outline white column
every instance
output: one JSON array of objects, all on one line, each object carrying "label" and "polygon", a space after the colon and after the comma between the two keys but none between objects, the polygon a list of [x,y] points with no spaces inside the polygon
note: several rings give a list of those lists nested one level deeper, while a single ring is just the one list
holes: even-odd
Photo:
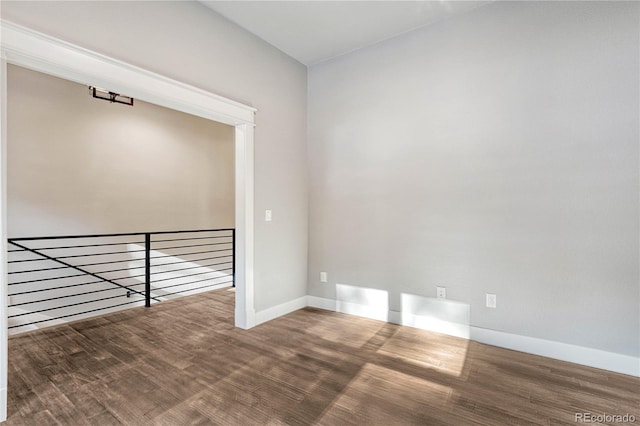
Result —
[{"label": "white column", "polygon": [[235,126],[235,183],[236,187],[235,194],[235,207],[236,249],[235,255],[236,269],[235,325],[240,328],[249,329],[255,325],[254,295],[254,202],[254,127],[250,124],[241,124]]},{"label": "white column", "polygon": [[7,417],[8,355],[8,329],[7,314],[8,292],[8,277],[6,268],[7,238],[7,224],[6,220],[7,204],[6,187],[7,165],[6,151],[7,143],[7,64],[5,59],[1,57],[0,62],[0,136],[1,140],[0,155],[0,264],[0,375],[0,421],[5,421]]}]

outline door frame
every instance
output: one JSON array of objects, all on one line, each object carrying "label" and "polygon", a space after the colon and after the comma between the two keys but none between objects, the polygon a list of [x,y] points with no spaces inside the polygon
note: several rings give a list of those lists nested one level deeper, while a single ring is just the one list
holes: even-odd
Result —
[{"label": "door frame", "polygon": [[6,193],[7,159],[7,64],[12,64],[89,86],[104,87],[112,91],[165,107],[219,122],[235,127],[235,218],[236,238],[235,253],[236,265],[235,326],[247,330],[255,325],[253,265],[254,241],[254,117],[257,110],[252,107],[77,46],[5,20],[0,20],[0,135],[1,139],[0,160],[0,288],[0,421],[5,421],[7,414],[8,331],[7,324],[7,304],[8,298],[6,252],[7,238],[7,200]]}]

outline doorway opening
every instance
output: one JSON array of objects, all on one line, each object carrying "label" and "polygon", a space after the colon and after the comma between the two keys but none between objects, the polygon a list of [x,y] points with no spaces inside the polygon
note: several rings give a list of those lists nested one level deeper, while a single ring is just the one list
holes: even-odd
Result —
[{"label": "doorway opening", "polygon": [[[234,126],[235,204],[235,294],[235,326],[246,329],[255,325],[253,293],[253,170],[254,108],[104,56],[6,21],[2,21],[2,36],[0,68],[0,130],[2,142],[1,177],[2,196],[1,201],[2,222],[0,230],[0,240],[7,242],[6,154],[7,140],[7,65],[12,64],[88,86],[107,87],[111,90],[157,105],[229,125]],[[0,291],[1,306],[3,311],[0,317],[0,421],[6,419],[7,369],[7,281],[6,252],[2,251],[0,261],[1,275],[3,282]]]},{"label": "doorway opening", "polygon": [[8,296],[8,325],[9,335],[138,306],[149,306],[158,302],[233,285],[235,232],[234,221],[234,130],[231,126],[137,100],[134,105],[97,101],[86,86],[10,64],[7,68],[8,124],[7,168]]}]

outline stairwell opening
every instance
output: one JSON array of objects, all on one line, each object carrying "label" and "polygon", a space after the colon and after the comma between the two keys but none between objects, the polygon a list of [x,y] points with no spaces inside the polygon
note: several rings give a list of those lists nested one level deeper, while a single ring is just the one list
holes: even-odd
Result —
[{"label": "stairwell opening", "polygon": [[8,327],[11,334],[79,319],[233,285],[235,231],[234,130],[231,126],[138,100],[131,106],[95,100],[87,86],[10,64],[8,68],[7,227],[9,240],[8,265]]}]

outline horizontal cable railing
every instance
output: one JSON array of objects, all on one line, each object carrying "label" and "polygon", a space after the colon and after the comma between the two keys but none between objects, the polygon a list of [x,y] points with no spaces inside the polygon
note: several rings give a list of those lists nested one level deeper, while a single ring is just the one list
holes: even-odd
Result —
[{"label": "horizontal cable railing", "polygon": [[217,229],[107,234],[12,238],[8,240],[9,328],[11,332],[23,331],[135,306],[151,307],[152,303],[214,289],[235,285],[235,229]]}]

